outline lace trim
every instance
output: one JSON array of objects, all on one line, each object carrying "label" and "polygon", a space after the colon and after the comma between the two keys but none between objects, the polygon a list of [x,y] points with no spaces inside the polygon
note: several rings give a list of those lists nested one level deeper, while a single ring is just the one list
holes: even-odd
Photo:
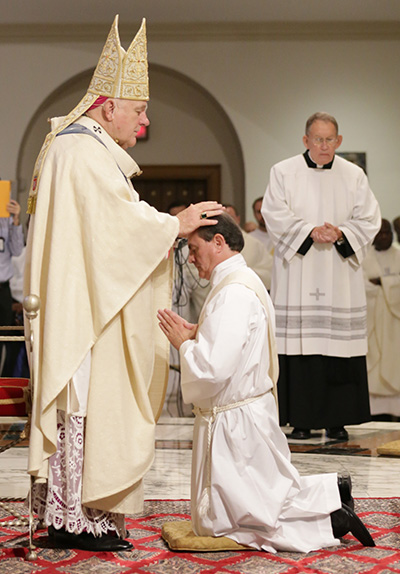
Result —
[{"label": "lace trim", "polygon": [[49,460],[49,475],[47,484],[33,484],[32,495],[33,510],[47,526],[51,525],[56,529],[64,528],[71,533],[79,534],[85,531],[99,536],[113,530],[121,537],[126,537],[125,520],[123,514],[107,512],[82,506],[81,501],[84,437],[84,417],[72,415],[66,416],[64,411],[57,411],[57,451]]}]

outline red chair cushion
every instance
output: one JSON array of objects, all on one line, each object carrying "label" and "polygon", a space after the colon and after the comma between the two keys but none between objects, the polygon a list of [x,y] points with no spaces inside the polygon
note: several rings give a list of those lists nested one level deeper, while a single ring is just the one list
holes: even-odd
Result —
[{"label": "red chair cushion", "polygon": [[0,378],[0,416],[27,416],[27,392],[29,381],[29,379],[23,378]]}]

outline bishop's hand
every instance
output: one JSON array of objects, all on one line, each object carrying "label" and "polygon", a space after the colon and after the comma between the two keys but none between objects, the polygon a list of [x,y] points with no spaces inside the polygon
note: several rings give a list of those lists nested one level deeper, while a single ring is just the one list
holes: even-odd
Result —
[{"label": "bishop's hand", "polygon": [[176,215],[179,220],[180,229],[179,230],[179,237],[187,237],[198,228],[202,226],[216,224],[218,220],[213,220],[212,218],[223,213],[224,207],[216,201],[205,201],[191,205]]}]

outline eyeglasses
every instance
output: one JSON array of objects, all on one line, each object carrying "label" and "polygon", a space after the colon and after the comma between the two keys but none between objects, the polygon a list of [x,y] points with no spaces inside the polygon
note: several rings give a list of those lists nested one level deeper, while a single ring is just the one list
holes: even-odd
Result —
[{"label": "eyeglasses", "polygon": [[325,144],[329,146],[333,146],[335,145],[337,141],[337,137],[335,138],[324,138],[316,137],[312,139],[313,144],[320,147],[321,146],[325,143]]}]

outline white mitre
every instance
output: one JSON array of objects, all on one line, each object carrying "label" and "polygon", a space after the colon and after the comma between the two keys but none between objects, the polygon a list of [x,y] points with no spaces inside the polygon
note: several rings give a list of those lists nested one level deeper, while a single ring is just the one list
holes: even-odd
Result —
[{"label": "white mitre", "polygon": [[121,47],[118,29],[118,15],[116,15],[110,31],[86,94],[74,109],[61,121],[57,122],[57,126],[47,136],[36,161],[28,201],[28,208],[27,212],[31,214],[35,212],[41,169],[48,150],[57,134],[74,122],[88,110],[95,102],[99,96],[140,101],[149,101],[148,63],[147,56],[146,23],[144,18],[139,29],[127,52]]}]

